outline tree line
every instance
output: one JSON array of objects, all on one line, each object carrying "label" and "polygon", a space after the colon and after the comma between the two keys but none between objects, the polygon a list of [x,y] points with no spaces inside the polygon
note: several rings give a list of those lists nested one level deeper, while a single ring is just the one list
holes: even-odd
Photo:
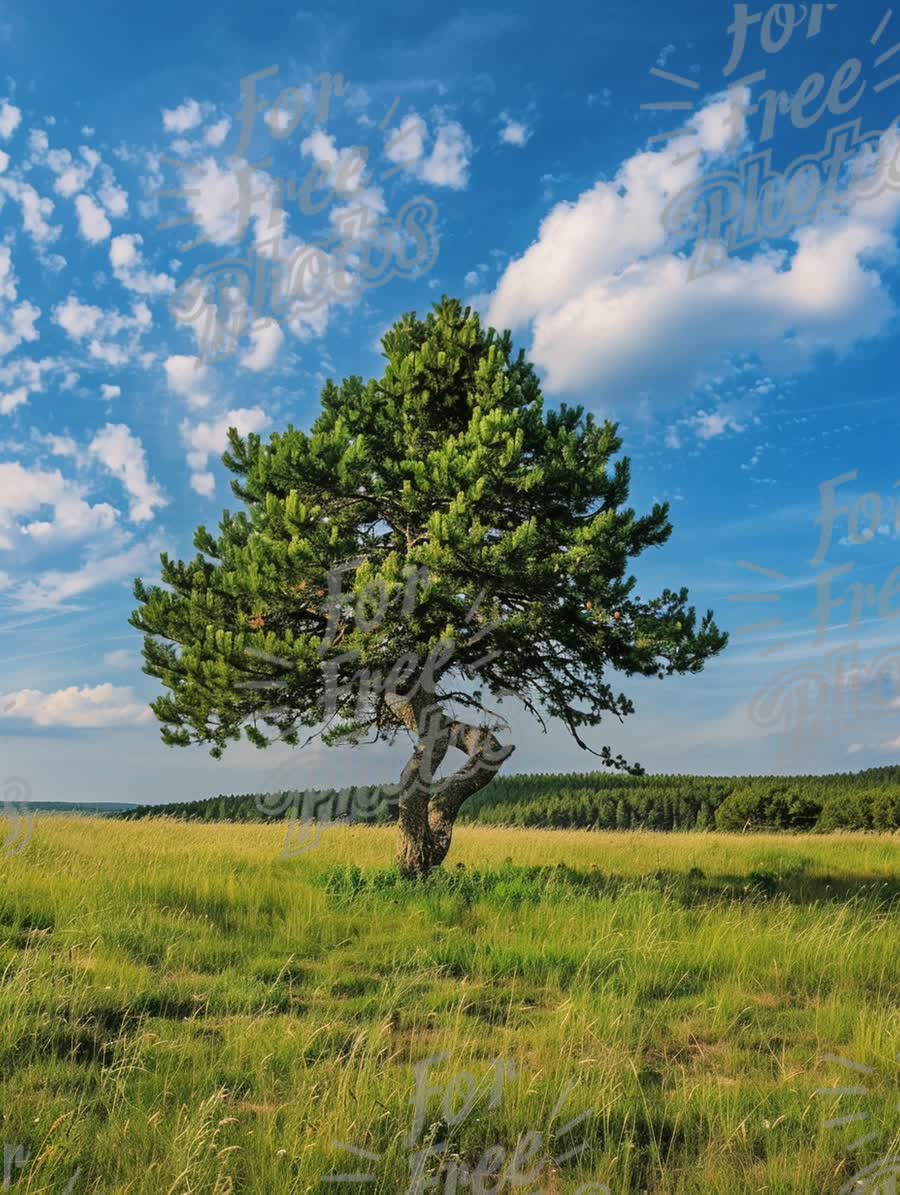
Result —
[{"label": "tree line", "polygon": [[[608,773],[516,775],[496,778],[466,803],[460,814],[460,822],[527,827],[673,831],[684,830],[895,830],[900,829],[900,766],[888,766],[855,773],[838,773],[824,776],[714,777],[673,774],[632,776]],[[353,823],[386,824],[397,821],[397,800],[391,788],[358,786],[350,788],[223,795],[210,799],[138,807],[121,815],[129,819],[159,816],[206,822],[259,822],[287,816],[292,809],[300,818]]]}]

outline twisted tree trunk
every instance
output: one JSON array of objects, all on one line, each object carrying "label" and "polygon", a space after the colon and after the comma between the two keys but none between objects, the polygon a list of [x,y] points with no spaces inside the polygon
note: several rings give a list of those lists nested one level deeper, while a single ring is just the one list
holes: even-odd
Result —
[{"label": "twisted tree trunk", "polygon": [[[502,745],[491,730],[446,717],[440,707],[424,698],[400,698],[389,694],[387,703],[393,714],[418,740],[399,782],[399,840],[397,854],[398,867],[407,875],[423,878],[443,862],[450,848],[454,823],[464,802],[485,786],[515,749],[512,744]],[[459,747],[468,757],[468,761],[455,772],[441,780],[432,793],[433,778],[451,746]]]}]

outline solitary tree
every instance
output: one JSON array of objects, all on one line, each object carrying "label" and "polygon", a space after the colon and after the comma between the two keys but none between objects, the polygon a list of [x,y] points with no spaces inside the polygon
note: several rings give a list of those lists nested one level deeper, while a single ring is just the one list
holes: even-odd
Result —
[{"label": "solitary tree", "polygon": [[[408,313],[383,337],[384,374],[367,383],[357,376],[323,387],[320,413],[308,434],[290,426],[267,441],[231,430],[223,462],[236,476],[231,488],[247,509],[223,514],[216,537],[201,525],[193,537],[197,555],[188,563],[162,556],[162,587],[135,582],[134,626],[144,632],[144,670],[170,690],[152,704],[168,745],[208,744],[216,757],[242,732],[260,748],[278,739],[296,747],[305,726],[329,744],[412,736],[413,752],[396,788],[400,867],[421,876],[444,861],[462,803],[484,786],[515,748],[497,737],[508,725],[489,701],[513,694],[546,728],[545,716],[559,718],[585,750],[581,729],[633,713],[633,702],[613,689],[605,674],[659,676],[699,671],[727,642],[709,611],[699,623],[684,588],[642,601],[627,570],[629,558],[666,542],[671,532],[666,503],[639,518],[626,504],[631,471],[614,423],[598,423],[580,407],[545,412],[536,372],[506,334],[483,328],[476,313],[445,297],[423,321]],[[608,767],[641,772],[606,746],[596,753]],[[455,747],[468,758],[457,770],[436,778]]]}]

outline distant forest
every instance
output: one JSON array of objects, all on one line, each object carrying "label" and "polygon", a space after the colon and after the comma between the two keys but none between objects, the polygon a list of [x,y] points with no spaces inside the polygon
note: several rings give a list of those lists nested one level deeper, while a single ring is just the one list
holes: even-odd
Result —
[{"label": "distant forest", "polygon": [[[578,774],[528,774],[496,778],[462,808],[459,822],[528,827],[674,831],[683,830],[900,830],[900,765],[851,773],[822,776],[702,777],[683,775],[622,776],[607,772]],[[172,804],[140,806],[120,815],[128,819],[164,816],[196,821],[256,822],[289,816],[292,810],[305,820],[384,824],[397,820],[395,785],[235,795]]]}]

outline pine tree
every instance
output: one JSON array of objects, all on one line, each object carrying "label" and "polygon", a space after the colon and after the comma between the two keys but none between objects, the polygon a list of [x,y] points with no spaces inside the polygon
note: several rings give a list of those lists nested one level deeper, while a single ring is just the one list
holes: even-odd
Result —
[{"label": "pine tree", "polygon": [[[444,860],[461,804],[486,785],[515,747],[497,740],[503,723],[486,715],[484,689],[496,700],[512,690],[536,718],[558,717],[586,750],[580,730],[633,712],[633,703],[603,680],[605,668],[653,677],[696,671],[727,642],[708,613],[699,623],[684,589],[645,601],[636,596],[628,560],[670,538],[667,504],[657,504],[642,518],[627,506],[630,468],[614,424],[598,424],[578,406],[545,412],[537,376],[522,352],[514,356],[511,336],[483,328],[476,313],[445,297],[423,321],[408,313],[383,337],[384,374],[366,383],[357,376],[323,387],[320,414],[308,434],[291,426],[264,442],[231,429],[224,463],[236,476],[231,489],[247,510],[222,514],[218,537],[199,526],[191,562],[162,557],[162,587],[135,582],[133,625],[144,633],[145,670],[170,690],[152,704],[168,744],[208,743],[216,757],[243,732],[259,748],[275,737],[297,746],[301,727],[319,728],[325,743],[356,742],[369,731],[389,742],[406,729],[416,745],[399,783],[399,862],[406,872],[422,875]],[[435,785],[433,777],[452,744],[466,752],[468,763]],[[605,746],[597,753],[607,767],[641,771]],[[336,569],[342,569],[342,594],[325,603]]]}]

